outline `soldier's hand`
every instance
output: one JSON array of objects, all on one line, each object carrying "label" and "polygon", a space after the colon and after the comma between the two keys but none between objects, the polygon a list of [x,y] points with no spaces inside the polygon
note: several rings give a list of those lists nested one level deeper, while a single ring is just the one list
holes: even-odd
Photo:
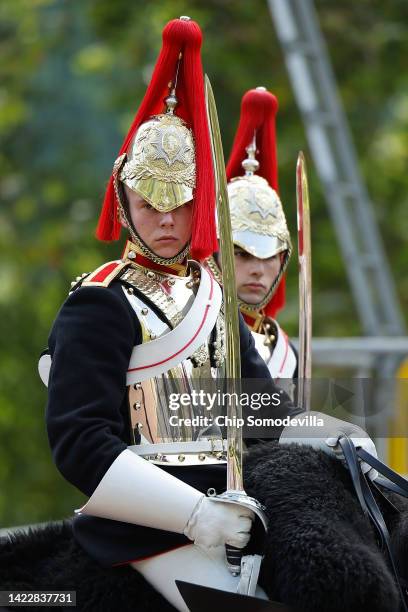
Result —
[{"label": "soldier's hand", "polygon": [[[339,443],[339,438],[345,433],[356,448],[363,448],[366,452],[370,453],[373,457],[377,458],[377,453],[374,442],[362,428],[354,425],[347,424],[352,427],[345,428],[348,430],[338,434],[338,432],[333,436],[329,437],[325,440],[325,444],[331,449],[337,458],[344,462],[344,458],[343,451]],[[375,480],[379,473],[367,463],[361,460],[360,461],[362,472],[368,476],[371,480]]]},{"label": "soldier's hand", "polygon": [[[330,455],[344,462],[344,456],[341,447],[338,442],[341,437],[347,435],[356,448],[362,448],[372,455],[377,459],[377,453],[374,443],[369,436],[361,427],[325,414],[316,412],[308,412],[309,417],[315,415],[323,422],[323,426],[318,426],[298,425],[285,427],[280,437],[279,444],[291,444],[295,443],[310,446],[317,450],[321,450]],[[372,481],[378,476],[378,472],[366,463],[361,461],[362,470]],[[298,415],[300,418],[305,415]]]},{"label": "soldier's hand", "polygon": [[227,544],[237,548],[244,548],[249,541],[251,528],[254,517],[254,513],[246,507],[238,505],[213,500],[212,498],[203,497],[195,509],[183,533],[201,547],[207,549]]}]

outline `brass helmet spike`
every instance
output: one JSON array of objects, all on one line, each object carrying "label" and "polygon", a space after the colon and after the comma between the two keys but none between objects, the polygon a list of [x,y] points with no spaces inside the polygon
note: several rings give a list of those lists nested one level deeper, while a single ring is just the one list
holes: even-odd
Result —
[{"label": "brass helmet spike", "polygon": [[181,59],[183,54],[180,51],[178,58],[176,73],[174,81],[169,83],[170,94],[166,97],[164,101],[166,105],[166,114],[173,115],[176,107],[178,103],[178,99],[176,95],[176,90]]},{"label": "brass helmet spike", "polygon": [[176,107],[178,103],[178,99],[175,92],[175,87],[171,87],[170,94],[166,97],[164,101],[166,105],[166,114],[168,114],[173,115]]},{"label": "brass helmet spike", "polygon": [[255,172],[259,169],[259,163],[256,159],[255,155],[257,150],[256,145],[256,132],[255,130],[252,142],[246,147],[246,151],[248,155],[248,157],[242,161],[242,166],[245,171],[245,176],[253,176]]}]

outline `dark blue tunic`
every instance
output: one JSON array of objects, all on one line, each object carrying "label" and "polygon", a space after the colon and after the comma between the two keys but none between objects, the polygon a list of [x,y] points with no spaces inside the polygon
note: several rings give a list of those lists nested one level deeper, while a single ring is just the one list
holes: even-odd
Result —
[{"label": "dark blue tunic", "polygon": [[[54,460],[63,476],[86,495],[90,497],[100,481],[115,459],[132,443],[126,384],[126,373],[133,348],[142,342],[141,326],[124,293],[120,281],[115,281],[108,287],[80,287],[69,296],[58,313],[49,338],[49,345],[52,361],[46,417],[49,440]],[[149,556],[190,542],[186,536],[93,517],[79,516],[74,519],[74,533],[77,540],[90,555],[105,566],[123,563]],[[242,318],[240,318],[241,373],[243,378],[261,378],[269,393],[277,392],[267,368],[255,348],[252,336]],[[226,467],[221,465],[167,468],[171,473],[205,493],[212,486],[219,493],[225,489]],[[295,408],[287,396],[282,396],[282,400],[271,416],[279,417],[298,414],[300,410]]]}]

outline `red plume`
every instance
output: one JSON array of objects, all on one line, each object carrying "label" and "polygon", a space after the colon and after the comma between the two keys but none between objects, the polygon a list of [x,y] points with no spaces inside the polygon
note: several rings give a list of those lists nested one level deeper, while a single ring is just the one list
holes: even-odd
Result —
[{"label": "red plume", "polygon": [[243,175],[242,162],[247,157],[246,148],[252,142],[255,130],[256,134],[257,153],[256,157],[260,164],[257,174],[265,178],[272,188],[278,191],[278,181],[277,162],[275,120],[278,109],[278,100],[272,93],[259,89],[252,89],[245,93],[242,99],[240,120],[229,159],[227,164],[226,171],[228,181],[235,177]]},{"label": "red plume", "polygon": [[[241,164],[247,156],[246,149],[253,139],[255,130],[257,151],[256,158],[260,165],[259,169],[256,174],[265,178],[271,187],[278,193],[278,173],[275,120],[278,109],[278,99],[271,93],[262,89],[252,89],[245,93],[242,99],[240,120],[229,159],[226,168],[226,172],[228,181],[235,177],[242,176],[244,172]],[[284,274],[271,299],[264,309],[265,315],[275,317],[276,313],[285,306],[285,276]]]},{"label": "red plume", "polygon": [[[187,122],[193,131],[196,148],[196,184],[194,195],[193,224],[191,246],[191,255],[198,260],[207,257],[216,250],[215,209],[215,190],[209,132],[205,105],[203,72],[201,58],[202,33],[197,23],[191,20],[176,19],[169,22],[163,30],[163,44],[147,91],[119,152],[118,156],[126,152],[140,125],[154,115],[164,111],[164,100],[169,94],[168,83],[174,80],[180,52],[182,53],[176,91],[178,102],[175,113]],[[117,204],[112,175],[108,184],[96,234],[100,240],[118,240],[121,226],[116,217]]]},{"label": "red plume", "polygon": [[272,297],[268,303],[263,309],[266,316],[273,318],[275,318],[278,312],[283,309],[285,305],[286,295],[286,275],[284,274],[281,279]]}]

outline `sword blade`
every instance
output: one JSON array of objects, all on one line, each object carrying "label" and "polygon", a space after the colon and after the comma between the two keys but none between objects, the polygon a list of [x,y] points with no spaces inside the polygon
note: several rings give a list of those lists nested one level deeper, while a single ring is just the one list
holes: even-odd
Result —
[{"label": "sword blade", "polygon": [[311,390],[311,346],[312,324],[312,290],[311,255],[310,212],[310,207],[306,166],[304,155],[301,151],[297,159],[296,174],[297,214],[298,244],[299,279],[299,353],[298,376],[299,380],[298,387],[298,404],[305,410],[310,410]]},{"label": "sword blade", "polygon": [[239,397],[241,368],[239,334],[238,302],[237,302],[233,245],[224,158],[220,131],[216,106],[212,88],[207,75],[205,75],[205,88],[215,176],[216,180],[216,198],[221,250],[221,260],[225,315],[226,366],[227,390],[231,394],[232,400],[228,403],[227,416],[228,420],[227,435],[228,448],[227,463],[227,491],[244,491],[242,471],[242,430],[236,425],[242,417],[242,409],[240,402],[235,399]]}]

